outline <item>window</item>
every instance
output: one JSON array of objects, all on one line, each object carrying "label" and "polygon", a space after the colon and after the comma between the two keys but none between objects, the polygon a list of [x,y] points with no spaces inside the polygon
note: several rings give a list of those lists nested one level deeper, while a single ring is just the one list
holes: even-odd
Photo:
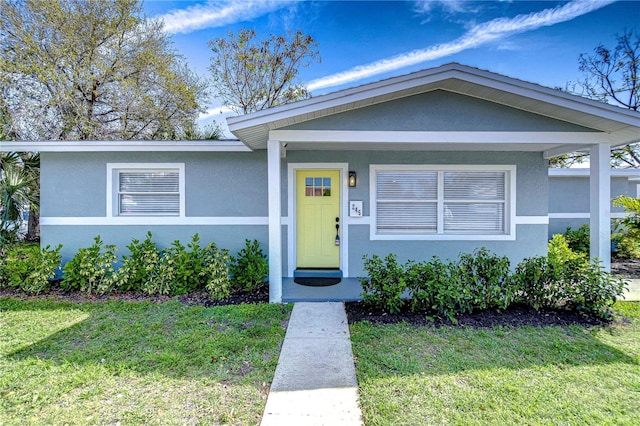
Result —
[{"label": "window", "polygon": [[108,164],[108,171],[111,187],[109,193],[110,204],[108,210],[111,216],[184,216],[184,164]]},{"label": "window", "polygon": [[411,236],[428,238],[428,236],[491,236],[508,235],[510,231],[510,216],[512,212],[510,190],[513,185],[512,180],[515,176],[515,167],[495,166],[379,166],[371,165],[372,183],[371,195],[374,226],[372,237],[395,236]]},{"label": "window", "polygon": [[305,196],[309,197],[312,196],[318,197],[319,196],[331,196],[331,178],[325,177],[306,177],[305,180]]}]

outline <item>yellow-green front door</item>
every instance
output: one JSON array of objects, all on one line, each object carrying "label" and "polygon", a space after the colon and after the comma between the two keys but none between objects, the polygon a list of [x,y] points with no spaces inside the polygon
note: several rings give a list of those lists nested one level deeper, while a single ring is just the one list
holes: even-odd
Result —
[{"label": "yellow-green front door", "polygon": [[340,247],[336,243],[336,235],[340,234],[336,229],[336,225],[343,226],[340,222],[340,170],[298,170],[296,178],[296,195],[297,262],[297,268],[340,268]]}]

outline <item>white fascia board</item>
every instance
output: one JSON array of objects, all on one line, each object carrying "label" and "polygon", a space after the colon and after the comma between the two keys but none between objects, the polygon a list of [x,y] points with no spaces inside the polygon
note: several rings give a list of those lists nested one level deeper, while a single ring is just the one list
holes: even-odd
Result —
[{"label": "white fascia board", "polygon": [[559,90],[552,89],[527,82],[489,73],[485,75],[470,75],[465,73],[460,75],[462,80],[513,94],[547,103],[572,110],[608,119],[636,127],[640,126],[640,115],[636,112],[612,105],[563,92]]},{"label": "white fascia board", "polygon": [[21,152],[26,151],[49,152],[252,152],[250,148],[240,141],[121,141],[38,141],[36,142],[1,142],[0,147],[0,152]]},{"label": "white fascia board", "polygon": [[314,130],[271,130],[268,138],[284,143],[320,143],[324,142],[333,143],[339,142],[374,143],[469,143],[492,144],[512,143],[519,144],[548,144],[577,145],[573,150],[601,142],[609,136],[603,133],[587,132],[506,132],[446,131],[442,132],[432,131],[336,131]]}]

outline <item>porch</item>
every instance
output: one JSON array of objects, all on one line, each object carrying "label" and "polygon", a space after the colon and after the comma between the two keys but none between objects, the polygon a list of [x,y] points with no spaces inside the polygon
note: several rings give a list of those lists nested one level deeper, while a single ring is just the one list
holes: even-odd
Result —
[{"label": "porch", "polygon": [[282,277],[282,303],[297,302],[315,302],[338,301],[354,301],[361,300],[362,286],[357,278],[342,278],[340,283],[330,286],[306,286],[295,283],[293,277]]}]

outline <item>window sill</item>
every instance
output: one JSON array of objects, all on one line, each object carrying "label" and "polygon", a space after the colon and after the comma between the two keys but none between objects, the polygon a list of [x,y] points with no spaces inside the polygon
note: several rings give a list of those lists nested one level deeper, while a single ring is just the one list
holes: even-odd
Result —
[{"label": "window sill", "polygon": [[393,235],[387,234],[378,234],[372,233],[370,236],[370,240],[396,241],[409,241],[413,240],[420,241],[512,241],[516,240],[515,233],[511,234],[501,234],[483,235],[471,234],[467,235],[461,234],[416,234],[412,235],[402,234]]}]

